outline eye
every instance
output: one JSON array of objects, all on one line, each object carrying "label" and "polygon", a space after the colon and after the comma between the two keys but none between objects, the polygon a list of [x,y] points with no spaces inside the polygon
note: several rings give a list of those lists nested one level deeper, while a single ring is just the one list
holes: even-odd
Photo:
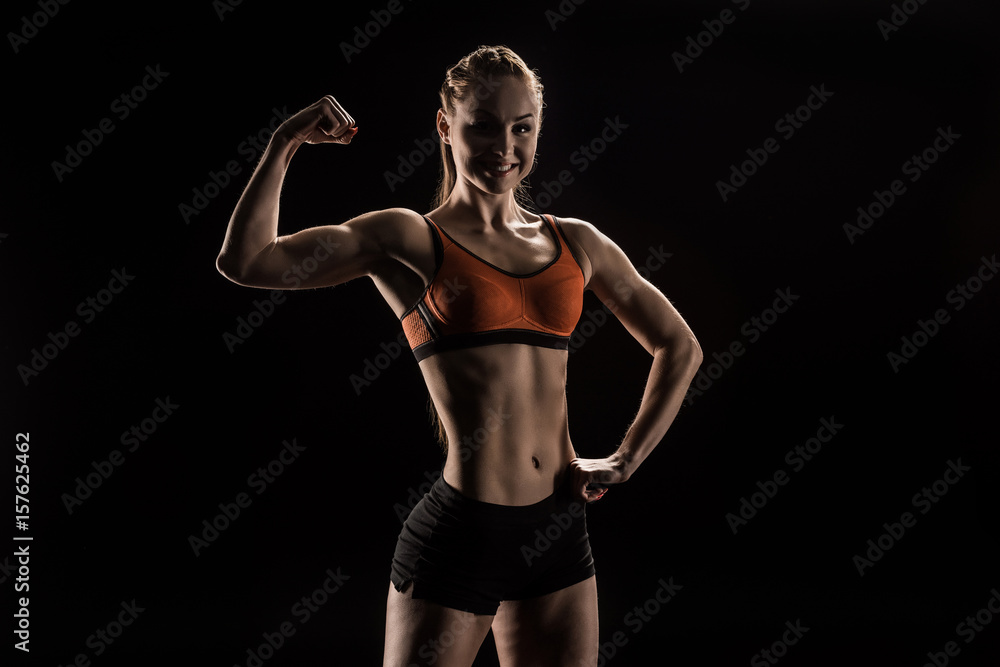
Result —
[{"label": "eye", "polygon": [[490,130],[490,123],[484,120],[480,120],[472,123],[470,127],[475,130],[481,131]]},{"label": "eye", "polygon": [[514,129],[516,132],[524,134],[525,133],[531,132],[532,128],[528,125],[521,124],[514,127]]}]

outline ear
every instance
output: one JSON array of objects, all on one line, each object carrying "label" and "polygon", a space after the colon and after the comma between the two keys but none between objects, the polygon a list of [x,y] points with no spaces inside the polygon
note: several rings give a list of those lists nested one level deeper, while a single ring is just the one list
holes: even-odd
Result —
[{"label": "ear", "polygon": [[436,125],[439,135],[441,141],[446,144],[450,144],[450,125],[444,110],[439,108],[436,119]]}]

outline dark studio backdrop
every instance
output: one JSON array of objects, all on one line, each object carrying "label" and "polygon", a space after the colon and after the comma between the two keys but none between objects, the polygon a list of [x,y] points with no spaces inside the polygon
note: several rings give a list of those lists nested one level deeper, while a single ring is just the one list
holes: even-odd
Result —
[{"label": "dark studio backdrop", "polygon": [[[3,415],[9,501],[15,495],[18,433],[29,433],[30,511],[25,531],[12,519],[0,558],[8,664],[380,665],[389,567],[401,517],[442,463],[425,413],[426,393],[413,356],[396,348],[399,325],[367,279],[333,289],[272,294],[230,284],[213,267],[228,219],[276,120],[332,93],[361,127],[352,146],[304,146],[294,158],[282,196],[281,234],[395,205],[427,212],[437,177],[437,147],[429,142],[445,69],[480,44],[507,44],[541,72],[548,103],[531,190],[541,211],[590,220],[612,237],[685,315],[706,353],[702,374],[668,435],[630,481],[587,510],[598,575],[603,665],[989,665],[1000,655],[996,410],[998,109],[994,6],[966,1],[737,2],[339,3],[262,2],[100,6],[42,1],[9,3],[4,11],[6,122],[0,275],[5,289]],[[638,405],[651,359],[589,294],[569,362],[570,430],[581,456],[612,453]],[[30,655],[14,649],[21,597],[29,597]],[[475,665],[497,664],[489,639]],[[31,561],[19,575],[16,551],[27,544]]]}]

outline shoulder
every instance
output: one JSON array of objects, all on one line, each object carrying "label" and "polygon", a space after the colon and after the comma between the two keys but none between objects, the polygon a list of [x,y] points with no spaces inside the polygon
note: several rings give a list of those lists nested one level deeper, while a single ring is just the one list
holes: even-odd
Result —
[{"label": "shoulder", "polygon": [[400,231],[410,228],[425,226],[422,215],[412,210],[405,208],[397,207],[385,209],[370,211],[352,219],[347,223],[357,227],[375,230],[382,229]]},{"label": "shoulder", "polygon": [[350,220],[343,224],[370,242],[384,248],[397,245],[402,241],[409,239],[418,239],[427,237],[428,227],[421,214],[409,209],[397,207],[366,212]]},{"label": "shoulder", "polygon": [[583,270],[588,277],[588,287],[596,290],[599,283],[607,283],[619,281],[624,278],[631,279],[635,273],[633,265],[621,247],[593,223],[577,218],[557,218],[571,246],[576,245],[574,251],[586,257],[587,267]]},{"label": "shoulder", "polygon": [[595,259],[601,254],[602,238],[606,238],[592,223],[578,218],[550,215],[563,235],[583,273],[586,287],[590,287],[591,280],[595,271]]},{"label": "shoulder", "polygon": [[594,223],[578,218],[554,216],[551,217],[556,220],[559,226],[570,240],[580,245],[586,250],[597,250],[598,246],[612,242]]},{"label": "shoulder", "polygon": [[584,271],[588,276],[594,271],[601,261],[609,252],[620,251],[615,243],[593,223],[579,218],[552,216],[557,222],[574,252],[585,266]]}]

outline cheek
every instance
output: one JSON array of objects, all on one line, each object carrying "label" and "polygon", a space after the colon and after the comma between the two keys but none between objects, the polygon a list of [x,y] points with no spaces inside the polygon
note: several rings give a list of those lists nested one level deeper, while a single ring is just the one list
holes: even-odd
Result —
[{"label": "cheek", "polygon": [[[465,133],[458,137],[459,150],[462,154],[469,155],[476,155],[489,149],[491,143],[489,140],[471,133]],[[453,149],[457,148],[453,144]]]},{"label": "cheek", "polygon": [[537,146],[537,141],[534,137],[530,139],[518,144],[520,156],[523,162],[522,167],[529,171],[532,166]]}]

